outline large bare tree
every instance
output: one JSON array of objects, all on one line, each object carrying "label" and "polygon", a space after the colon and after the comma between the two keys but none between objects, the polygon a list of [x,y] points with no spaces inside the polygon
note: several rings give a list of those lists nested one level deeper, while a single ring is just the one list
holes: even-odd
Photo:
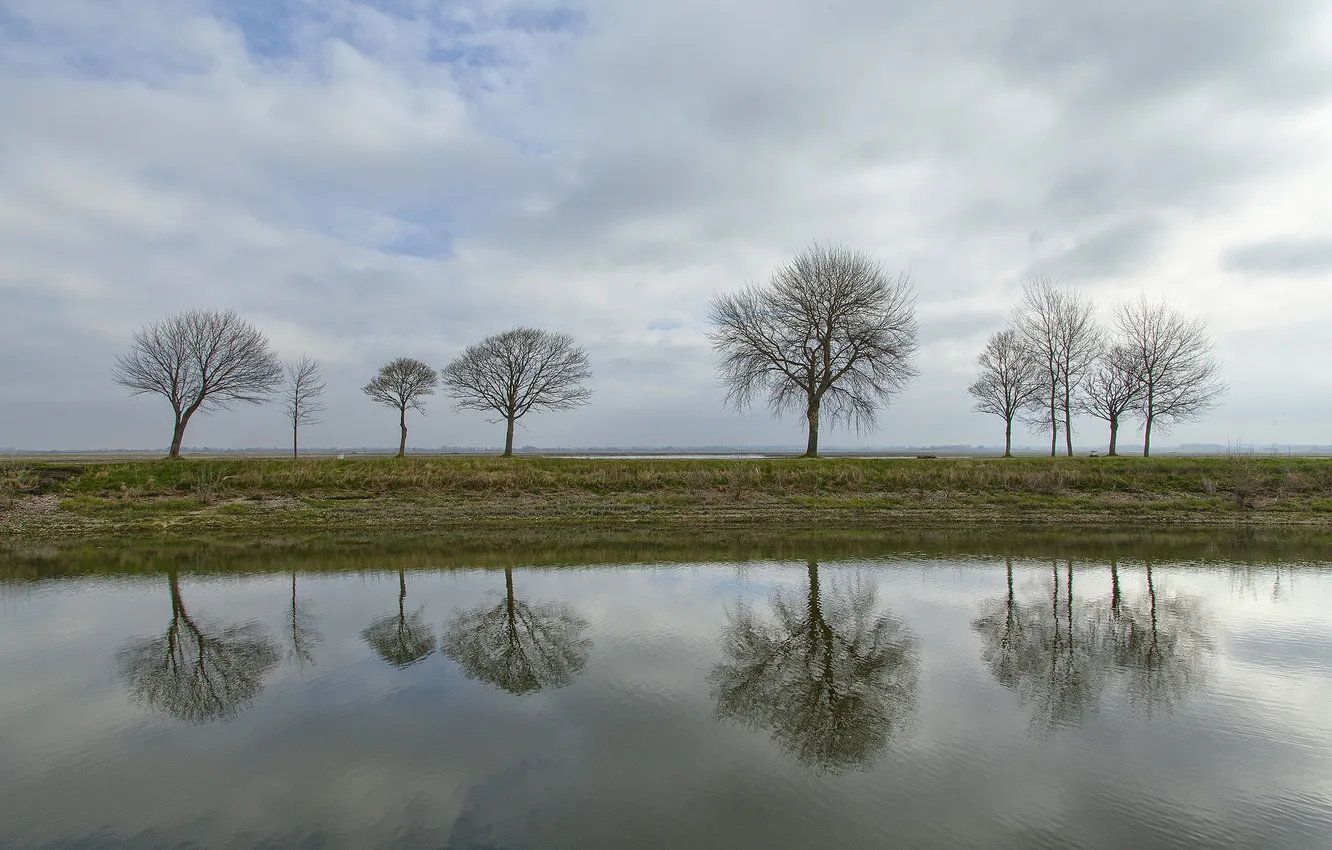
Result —
[{"label": "large bare tree", "polygon": [[976,381],[966,389],[975,400],[973,410],[998,416],[1005,422],[1005,436],[1004,457],[1011,457],[1012,423],[1019,413],[1040,400],[1043,389],[1037,363],[1012,328],[991,334],[984,351],[977,358],[979,373]]},{"label": "large bare tree", "polygon": [[761,394],[776,416],[793,409],[804,414],[809,429],[805,457],[817,457],[821,416],[834,425],[846,420],[859,431],[874,428],[878,411],[918,373],[912,364],[918,347],[914,288],[906,275],[890,275],[879,261],[860,251],[814,243],[776,270],[766,285],[750,285],[735,293],[715,296],[709,306],[710,342],[723,359],[718,371],[727,390],[726,403],[742,412]]},{"label": "large bare tree", "polygon": [[1188,319],[1163,301],[1151,301],[1145,295],[1116,307],[1115,316],[1117,328],[1135,361],[1143,386],[1139,409],[1144,425],[1143,457],[1149,456],[1154,426],[1166,429],[1177,422],[1198,420],[1217,405],[1220,397],[1228,391],[1228,384],[1219,377],[1219,368],[1205,323],[1199,319]]},{"label": "large bare tree", "polygon": [[496,412],[507,422],[504,457],[512,457],[515,422],[532,410],[564,410],[587,404],[592,392],[581,385],[591,375],[587,354],[569,335],[524,327],[519,327],[487,338],[467,349],[440,372],[443,386],[457,401],[457,408]]},{"label": "large bare tree", "polygon": [[263,334],[232,311],[192,310],[168,316],[144,327],[134,334],[129,352],[116,358],[112,379],[136,395],[148,393],[161,395],[170,402],[175,416],[169,457],[178,459],[185,429],[194,413],[228,409],[231,402],[263,403],[282,380],[282,367]]},{"label": "large bare tree", "polygon": [[293,432],[293,457],[298,457],[298,431],[300,426],[317,424],[321,421],[317,415],[326,409],[320,400],[327,387],[321,376],[319,361],[310,358],[303,353],[299,360],[290,361],[284,364],[284,386],[285,414],[292,424]]},{"label": "large bare tree", "polygon": [[1037,275],[1027,281],[1013,314],[1013,325],[1022,343],[1037,361],[1042,388],[1044,416],[1031,421],[1040,423],[1041,430],[1049,428],[1051,435],[1051,457],[1057,454],[1058,437],[1061,427],[1065,437],[1067,455],[1072,456],[1072,418],[1082,383],[1100,353],[1103,335],[1095,320],[1092,302],[1080,293],[1059,287],[1047,277]]},{"label": "large bare tree", "polygon": [[378,373],[361,391],[384,406],[398,410],[400,414],[400,445],[397,457],[404,458],[408,430],[405,417],[407,410],[413,409],[425,415],[424,399],[435,392],[439,378],[435,370],[423,362],[410,358],[398,358],[380,367]]},{"label": "large bare tree", "polygon": [[1137,361],[1126,346],[1116,344],[1105,350],[1087,377],[1079,403],[1080,411],[1108,423],[1110,429],[1108,449],[1108,456],[1117,456],[1117,437],[1122,420],[1135,409],[1141,398],[1144,387]]}]

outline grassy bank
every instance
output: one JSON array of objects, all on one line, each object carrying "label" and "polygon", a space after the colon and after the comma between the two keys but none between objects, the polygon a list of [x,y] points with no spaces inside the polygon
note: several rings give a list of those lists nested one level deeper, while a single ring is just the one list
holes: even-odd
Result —
[{"label": "grassy bank", "polygon": [[640,530],[603,534],[569,532],[554,540],[506,539],[484,533],[362,535],[358,536],[295,536],[197,541],[158,538],[109,544],[73,541],[0,544],[0,582],[33,582],[93,575],[155,575],[171,570],[194,575],[410,571],[683,563],[745,563],[757,561],[838,561],[869,559],[888,564],[942,560],[954,565],[1039,560],[1088,565],[1161,563],[1228,567],[1241,570],[1325,564],[1332,544],[1332,530],[1285,529],[1278,533],[1247,528],[1167,529],[1115,531],[1090,529],[1012,528],[982,530],[962,528],[786,532],[780,529],[747,529],[708,535],[683,535]]},{"label": "grassy bank", "polygon": [[1332,528],[1332,460],[1242,456],[1229,458],[888,459],[639,460],[464,457],[405,459],[223,459],[79,464],[8,463],[0,465],[0,537],[12,539],[87,538],[124,535],[187,538],[284,532],[380,533],[426,531],[540,541],[568,534],[616,535],[696,530],[781,529],[783,533],[904,527],[1078,525],[1108,527],[1239,525]]}]

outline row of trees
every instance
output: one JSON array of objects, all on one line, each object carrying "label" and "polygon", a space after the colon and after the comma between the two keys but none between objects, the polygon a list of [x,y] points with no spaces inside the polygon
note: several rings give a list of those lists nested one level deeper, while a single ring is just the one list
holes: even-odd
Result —
[{"label": "row of trees", "polygon": [[1017,419],[1050,436],[1050,455],[1056,456],[1061,431],[1068,456],[1072,454],[1073,417],[1082,413],[1107,422],[1109,429],[1108,455],[1116,455],[1119,430],[1126,418],[1137,417],[1143,424],[1143,456],[1149,456],[1153,430],[1200,418],[1214,407],[1226,390],[1204,322],[1186,317],[1163,301],[1150,301],[1145,295],[1115,307],[1113,328],[1104,328],[1095,321],[1093,303],[1083,294],[1059,287],[1047,278],[1037,276],[1025,285],[1008,327],[992,335],[978,358],[979,376],[968,388],[977,411],[998,416],[1005,422],[1005,456],[1011,456],[1013,421]]},{"label": "row of trees", "polygon": [[[117,358],[112,378],[134,395],[157,394],[169,400],[175,418],[169,456],[178,459],[186,427],[195,414],[227,409],[234,403],[262,404],[280,391],[286,417],[291,422],[293,457],[299,453],[299,428],[318,423],[326,387],[319,362],[306,356],[283,364],[271,350],[267,337],[232,311],[192,310],[151,323],[134,334],[129,353]],[[511,456],[515,422],[533,410],[563,410],[586,403],[592,393],[581,384],[592,375],[586,354],[569,335],[521,327],[482,339],[438,372],[418,359],[398,358],[384,365],[361,390],[373,400],[398,411],[401,437],[398,456],[405,456],[408,409],[425,413],[425,400],[441,386],[454,398],[457,408],[496,412],[507,424],[504,456]]]},{"label": "row of trees", "polygon": [[[708,306],[709,340],[721,360],[718,372],[730,407],[743,412],[760,398],[776,416],[796,411],[807,424],[806,457],[816,457],[821,425],[849,424],[858,432],[874,429],[879,412],[918,375],[914,286],[905,274],[893,274],[867,253],[814,243],[777,269],[766,283],[715,296]],[[1005,456],[1010,456],[1015,418],[1050,436],[1051,455],[1056,455],[1060,433],[1071,456],[1074,417],[1086,414],[1109,422],[1109,454],[1116,454],[1120,423],[1133,416],[1143,422],[1143,454],[1148,456],[1153,430],[1202,417],[1225,391],[1205,325],[1145,296],[1116,307],[1113,330],[1099,326],[1087,296],[1038,277],[1027,282],[1007,328],[993,335],[979,358],[980,375],[968,389],[978,411],[999,416],[1005,421]],[[232,402],[261,403],[281,387],[297,454],[299,427],[317,422],[324,388],[317,362],[305,357],[284,365],[273,355],[263,334],[231,312],[191,311],[150,324],[135,334],[129,354],[118,359],[113,378],[136,394],[156,393],[170,400],[175,417],[170,457],[178,457],[185,428],[195,412],[226,408]],[[383,366],[362,392],[400,414],[399,458],[405,454],[408,410],[425,413],[425,400],[442,385],[460,408],[494,412],[506,423],[505,456],[512,455],[515,422],[533,410],[565,410],[587,403],[592,393],[582,383],[591,376],[587,355],[568,335],[521,327],[483,339],[438,372],[419,360],[401,357]]]},{"label": "row of trees", "polygon": [[[770,597],[767,614],[742,602],[728,608],[720,637],[721,656],[707,677],[716,717],[769,733],[780,748],[815,771],[866,769],[908,727],[917,708],[921,661],[920,640],[879,600],[873,581],[824,582],[817,561],[809,560],[803,588],[780,588]],[[1110,595],[1074,596],[1074,565],[1052,562],[1052,584],[1036,597],[1021,598],[1015,587],[1013,563],[1007,562],[1005,594],[985,599],[972,627],[981,640],[982,659],[998,683],[1011,690],[1030,715],[1032,730],[1043,735],[1078,722],[1118,688],[1123,701],[1147,713],[1172,710],[1203,685],[1215,652],[1212,622],[1197,599],[1160,589],[1149,562],[1145,568],[1145,596],[1123,592],[1119,564],[1110,562]],[[587,621],[566,603],[529,601],[516,591],[512,569],[505,568],[503,595],[475,607],[457,611],[439,635],[419,608],[409,608],[407,574],[399,569],[396,611],[375,619],[360,632],[363,640],[383,661],[402,669],[441,651],[468,677],[520,696],[568,685],[585,670],[592,646]],[[189,613],[174,566],[166,575],[172,613],[163,633],[131,641],[116,655],[121,676],[136,700],[179,720],[194,723],[232,719],[258,696],[266,678],[282,661],[282,648],[258,622],[222,624]],[[322,638],[307,601],[299,600],[293,571],[288,611],[283,614],[287,658],[300,667],[312,664]]]}]

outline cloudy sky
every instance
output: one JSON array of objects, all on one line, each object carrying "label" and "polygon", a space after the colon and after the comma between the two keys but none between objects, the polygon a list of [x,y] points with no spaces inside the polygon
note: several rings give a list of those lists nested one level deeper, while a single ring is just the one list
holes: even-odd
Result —
[{"label": "cloudy sky", "polygon": [[[1024,277],[1039,271],[1091,295],[1107,319],[1114,302],[1145,291],[1209,322],[1232,392],[1205,422],[1180,427],[1155,442],[1332,443],[1332,50],[1332,0],[677,0],[655,3],[595,0],[0,0],[0,448],[165,447],[171,412],[161,398],[130,398],[109,379],[112,360],[142,323],[186,307],[234,308],[266,332],[284,358],[307,352],[323,361],[329,386],[325,421],[304,436],[310,446],[393,445],[396,417],[358,392],[382,361],[408,355],[440,367],[477,338],[521,323],[572,333],[589,351],[595,371],[593,405],[579,411],[532,416],[516,442],[548,446],[802,443],[800,420],[723,411],[703,317],[711,294],[763,278],[809,239],[846,242],[910,273],[918,290],[921,378],[892,404],[876,434],[825,434],[824,445],[999,443],[998,421],[972,413],[965,389],[987,334],[1002,327]],[[279,406],[221,412],[190,424],[186,445],[279,446],[286,440]],[[501,444],[503,430],[438,398],[410,434],[415,446]],[[1100,442],[1100,423],[1082,423],[1078,442]]]}]

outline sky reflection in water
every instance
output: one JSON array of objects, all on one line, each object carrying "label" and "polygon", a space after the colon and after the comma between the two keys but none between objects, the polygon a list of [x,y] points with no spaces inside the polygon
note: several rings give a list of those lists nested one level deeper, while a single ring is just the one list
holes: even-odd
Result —
[{"label": "sky reflection in water", "polygon": [[0,846],[367,846],[482,848],[886,846],[991,847],[1316,847],[1332,840],[1332,570],[1166,565],[899,559],[325,574],[309,572],[220,577],[181,573],[6,583],[0,608]]}]

